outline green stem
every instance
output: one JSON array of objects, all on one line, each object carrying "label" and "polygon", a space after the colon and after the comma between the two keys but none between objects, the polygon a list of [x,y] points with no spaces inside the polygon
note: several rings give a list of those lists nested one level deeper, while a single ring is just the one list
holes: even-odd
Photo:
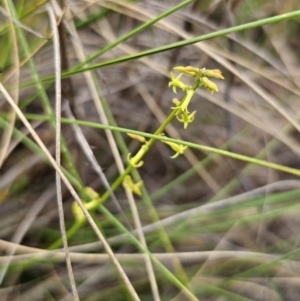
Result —
[{"label": "green stem", "polygon": [[[295,175],[300,177],[300,170],[298,169],[289,167],[263,160],[242,155],[224,150],[203,145],[197,144],[182,140],[175,139],[159,135],[147,133],[129,129],[106,125],[91,122],[80,120],[70,120],[62,117],[62,123],[71,124],[76,124],[90,127],[94,128],[107,129],[120,132],[127,133],[131,133],[137,135],[143,136],[147,138],[153,138],[154,140],[167,141],[187,146],[191,148],[198,149],[204,151],[213,153],[229,157],[246,162],[255,164],[263,166]],[[48,116],[44,116],[32,114],[26,114],[26,118],[33,120],[47,120],[50,118]],[[127,174],[133,169],[131,168]],[[126,170],[130,167],[129,166]]]},{"label": "green stem", "polygon": [[[141,58],[150,55],[152,55],[185,46],[197,43],[202,41],[211,39],[248,29],[259,27],[265,25],[279,22],[298,17],[300,16],[300,10],[292,12],[252,22],[232,27],[207,34],[177,42],[171,44],[140,52],[132,55],[126,56],[119,58],[110,60],[83,68],[69,71],[64,73],[62,76],[65,78],[70,76],[74,74],[80,73],[94,69],[101,68],[120,63]],[[44,80],[51,80],[50,77]]]}]

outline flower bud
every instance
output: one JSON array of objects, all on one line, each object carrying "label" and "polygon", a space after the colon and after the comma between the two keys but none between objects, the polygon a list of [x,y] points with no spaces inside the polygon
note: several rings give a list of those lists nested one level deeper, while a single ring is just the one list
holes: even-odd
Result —
[{"label": "flower bud", "polygon": [[221,71],[217,69],[212,69],[214,70],[207,70],[202,74],[205,76],[213,77],[217,79],[224,79],[224,77],[222,75]]},{"label": "flower bud", "polygon": [[142,136],[136,134],[128,133],[126,134],[133,139],[140,141],[141,143],[145,143],[146,142],[146,138]]},{"label": "flower bud", "polygon": [[203,87],[204,87],[213,94],[214,92],[218,92],[218,89],[216,84],[211,81],[206,77],[201,77],[200,80],[201,83]]}]

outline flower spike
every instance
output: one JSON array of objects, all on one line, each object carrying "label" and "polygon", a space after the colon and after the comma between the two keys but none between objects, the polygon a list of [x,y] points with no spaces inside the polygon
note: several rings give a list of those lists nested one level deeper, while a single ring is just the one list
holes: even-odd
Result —
[{"label": "flower spike", "polygon": [[[172,68],[180,73],[176,78],[172,72],[170,72],[171,83],[170,81],[169,86],[173,86],[174,93],[176,93],[176,88],[179,87],[185,92],[185,96],[183,97],[181,101],[175,98],[171,101],[177,106],[171,107],[175,112],[175,116],[179,122],[183,123],[183,124],[185,130],[191,122],[192,123],[194,119],[196,111],[189,113],[188,106],[197,88],[202,86],[203,87],[213,94],[214,92],[218,92],[218,88],[215,83],[208,79],[208,77],[219,79],[224,79],[221,71],[217,69],[198,68],[191,66],[177,66],[177,67]],[[180,78],[184,74],[193,77],[196,81],[193,86],[188,86],[181,82]]]}]

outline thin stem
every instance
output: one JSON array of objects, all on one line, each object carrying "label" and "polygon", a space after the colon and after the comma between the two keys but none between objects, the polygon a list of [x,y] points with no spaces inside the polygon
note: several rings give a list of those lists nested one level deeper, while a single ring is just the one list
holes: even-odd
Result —
[{"label": "thin stem", "polygon": [[[153,138],[154,140],[167,141],[187,146],[191,148],[197,149],[208,152],[214,153],[232,158],[250,163],[252,163],[263,166],[295,175],[300,177],[300,170],[295,168],[290,167],[251,157],[239,154],[216,148],[208,146],[197,144],[190,142],[182,140],[167,137],[159,135],[142,132],[130,129],[117,127],[113,126],[108,126],[92,122],[80,120],[70,120],[62,117],[62,122],[68,124],[76,123],[80,125],[95,128],[104,129],[108,129],[124,133],[129,133],[142,136],[148,138]],[[48,116],[44,116],[32,114],[26,114],[26,117],[31,120],[47,120],[50,118]],[[129,173],[133,169],[128,166],[125,172]],[[116,187],[114,189],[112,184],[113,191]]]},{"label": "thin stem", "polygon": [[[54,62],[55,68],[55,103],[56,101],[55,114],[56,121],[55,124],[55,156],[57,165],[60,169],[61,161],[61,99],[62,101],[61,92],[61,61],[59,35],[57,27],[56,19],[51,5],[46,5],[53,33]],[[65,255],[67,268],[71,286],[73,295],[75,301],[79,301],[79,296],[77,291],[76,284],[71,262],[69,251],[64,218],[64,213],[62,197],[62,193],[61,180],[60,176],[58,172],[56,172],[56,184],[57,198],[58,210],[60,225],[61,232]]]}]

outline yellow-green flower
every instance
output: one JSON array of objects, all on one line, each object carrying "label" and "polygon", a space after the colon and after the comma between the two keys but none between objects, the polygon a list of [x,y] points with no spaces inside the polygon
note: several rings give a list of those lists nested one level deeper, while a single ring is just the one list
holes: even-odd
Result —
[{"label": "yellow-green flower", "polygon": [[176,153],[172,156],[170,158],[174,159],[178,157],[180,155],[184,153],[184,152],[187,148],[187,146],[183,146],[183,145],[172,142],[166,141],[161,141],[164,143],[170,146],[175,152]]},{"label": "yellow-green flower", "polygon": [[183,90],[184,91],[186,91],[188,88],[188,86],[184,84],[184,83],[180,81],[180,79],[183,74],[184,73],[180,73],[176,78],[172,72],[170,72],[170,76],[171,80],[168,85],[169,85],[169,87],[173,86],[173,92],[176,93],[177,93],[176,89],[177,87]]},{"label": "yellow-green flower", "polygon": [[132,157],[130,152],[129,154],[128,152],[127,159],[128,163],[134,167],[134,168],[138,168],[142,166],[145,163],[141,160],[137,161],[136,156]]},{"label": "yellow-green flower", "polygon": [[140,189],[140,188],[143,182],[141,181],[135,183],[130,175],[127,175],[124,179],[123,183],[124,187],[128,188],[130,191],[139,196],[143,195]]},{"label": "yellow-green flower", "polygon": [[194,111],[190,114],[183,113],[181,114],[176,116],[176,117],[178,120],[180,122],[184,124],[184,128],[185,130],[188,126],[188,124],[193,122],[195,115],[196,111]]},{"label": "yellow-green flower", "polygon": [[137,154],[133,157],[131,157],[131,153],[130,152],[127,156],[127,159],[130,165],[131,165],[135,168],[138,168],[142,166],[144,162],[141,160],[142,158],[145,154],[148,151],[149,147],[146,142],[146,144],[142,145],[140,149]]}]

